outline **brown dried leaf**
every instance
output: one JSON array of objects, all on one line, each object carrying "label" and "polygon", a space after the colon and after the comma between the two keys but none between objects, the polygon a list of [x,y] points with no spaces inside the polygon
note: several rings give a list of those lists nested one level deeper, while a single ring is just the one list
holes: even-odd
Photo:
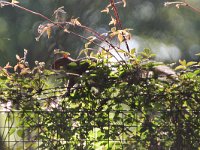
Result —
[{"label": "brown dried leaf", "polygon": [[109,12],[109,8],[107,6],[106,8],[101,11],[101,12],[106,13],[108,14]]},{"label": "brown dried leaf", "polygon": [[17,71],[19,67],[18,64],[14,66],[14,71],[16,72]]},{"label": "brown dried leaf", "polygon": [[75,25],[81,26],[81,24],[78,20],[78,18],[73,19],[72,17],[71,22],[74,26]]},{"label": "brown dried leaf", "polygon": [[129,40],[131,39],[131,34],[127,34],[129,35],[126,35],[126,39]]},{"label": "brown dried leaf", "polygon": [[21,59],[19,55],[16,55],[16,59],[19,61],[21,61]]},{"label": "brown dried leaf", "polygon": [[16,0],[12,0],[11,4],[12,3],[13,4],[17,4],[20,3]]},{"label": "brown dried leaf", "polygon": [[29,68],[23,68],[20,73],[20,75],[25,75],[30,73],[31,72]]},{"label": "brown dried leaf", "polygon": [[39,42],[40,37],[46,32],[49,39],[50,38],[52,31],[52,27],[55,25],[52,23],[48,23],[46,24],[41,24],[38,26],[38,30],[39,36],[35,38],[37,42],[38,40]]},{"label": "brown dried leaf", "polygon": [[25,65],[23,64],[18,64],[19,68],[21,69],[25,68]]},{"label": "brown dried leaf", "polygon": [[108,35],[112,38],[116,36],[117,34],[118,36],[118,32],[116,31],[117,32],[113,32]]},{"label": "brown dried leaf", "polygon": [[122,34],[120,32],[118,35],[118,39],[121,44],[124,40],[124,38]]},{"label": "brown dried leaf", "polygon": [[117,20],[111,16],[111,20],[109,24],[110,25],[114,24],[112,25],[116,26],[117,22]]},{"label": "brown dried leaf", "polygon": [[46,31],[48,38],[48,40],[51,36],[52,30],[50,25],[49,27],[47,27]]},{"label": "brown dried leaf", "polygon": [[55,19],[59,22],[65,21],[65,17],[63,16],[66,16],[67,12],[64,10],[64,6],[62,6],[60,7],[54,11],[53,15],[51,16],[55,16]]},{"label": "brown dried leaf", "polygon": [[10,67],[9,61],[6,65],[5,67],[4,65],[4,69],[9,69],[13,67],[11,65]]},{"label": "brown dried leaf", "polygon": [[18,63],[18,64],[14,66],[14,71],[18,71],[16,70],[21,69],[25,68],[24,64]]},{"label": "brown dried leaf", "polygon": [[71,32],[66,28],[65,27],[64,32],[69,33]]}]

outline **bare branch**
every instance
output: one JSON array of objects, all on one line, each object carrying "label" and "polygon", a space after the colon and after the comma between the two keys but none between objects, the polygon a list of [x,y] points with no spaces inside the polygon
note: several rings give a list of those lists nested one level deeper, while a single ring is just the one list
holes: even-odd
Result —
[{"label": "bare branch", "polygon": [[195,12],[200,13],[200,9],[198,8],[196,8],[187,2],[186,1],[186,0],[182,1],[178,1],[170,2],[166,2],[165,1],[164,6],[166,6],[166,7],[171,5],[175,5],[175,8],[176,6],[179,10],[180,7],[187,7],[194,11]]}]

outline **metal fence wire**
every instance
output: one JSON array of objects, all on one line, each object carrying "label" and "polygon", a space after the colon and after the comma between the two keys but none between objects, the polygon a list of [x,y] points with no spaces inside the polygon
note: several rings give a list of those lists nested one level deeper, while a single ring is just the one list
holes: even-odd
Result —
[{"label": "metal fence wire", "polygon": [[[127,138],[127,131],[138,133],[137,124],[127,124],[125,120],[127,115],[133,114],[133,111],[126,111],[128,110],[118,111],[121,120],[116,120],[113,118],[116,111],[104,112],[102,118],[94,117],[98,116],[98,112],[84,111],[73,112],[53,111],[22,111],[16,110],[14,111],[0,111],[0,115],[1,121],[0,125],[1,137],[0,141],[1,145],[0,148],[1,150],[8,149],[21,149],[26,150],[45,149],[43,148],[52,149],[75,149],[77,145],[77,147],[85,149],[86,148],[90,148],[97,149],[101,148],[107,149],[115,147],[119,147],[123,148],[122,144],[134,142],[131,138]],[[81,122],[76,122],[76,116],[87,118]],[[135,115],[132,119],[136,119],[137,115]]]},{"label": "metal fence wire", "polygon": [[[79,111],[75,112],[70,111],[22,111],[16,110],[14,111],[0,111],[0,116],[1,120],[0,125],[1,136],[0,143],[0,149],[3,150],[31,150],[54,149],[62,149],[66,150],[81,149],[111,149],[115,150],[126,149],[146,149],[141,147],[141,143],[148,144],[140,138],[137,139],[137,136],[141,135],[141,130],[144,130],[138,120],[142,118],[140,112],[125,110],[105,112],[101,113],[101,117],[99,116],[99,112],[93,111]],[[161,133],[156,137],[160,144],[157,145],[154,149],[171,149],[165,145],[166,146],[162,146],[162,142],[170,144],[175,140],[172,134],[167,131],[167,128],[172,128],[173,131],[174,126],[168,126],[168,122],[162,127],[156,126],[155,132],[160,130]],[[149,117],[160,117],[162,113],[172,113],[174,112],[168,111],[162,111],[158,112],[149,112]],[[199,139],[192,138],[198,147],[199,144]],[[175,143],[180,145],[180,150],[183,143],[188,139],[183,139],[182,143]],[[194,116],[200,114],[199,112],[191,112]],[[182,125],[180,123],[180,132],[184,130]],[[158,134],[152,132],[152,137],[158,135]],[[115,118],[116,113],[118,114],[119,118]],[[166,127],[166,133],[162,129]],[[179,114],[176,110],[174,114]],[[78,120],[83,117],[82,121]],[[189,130],[187,134],[191,134]],[[153,148],[149,147],[149,149],[153,149]],[[197,131],[199,128],[197,126]]]}]

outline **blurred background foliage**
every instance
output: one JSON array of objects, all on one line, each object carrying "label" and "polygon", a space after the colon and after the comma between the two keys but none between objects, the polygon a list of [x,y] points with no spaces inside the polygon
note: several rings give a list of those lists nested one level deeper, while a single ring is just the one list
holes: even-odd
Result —
[{"label": "blurred background foliage", "polygon": [[[200,25],[200,15],[197,13],[185,8],[178,9],[174,7],[167,8],[163,5],[166,0],[127,0],[127,6],[125,9],[121,6],[119,7],[119,12],[124,28],[134,28],[132,32],[133,36],[129,43],[131,47],[140,50],[144,48],[151,48],[157,55],[157,59],[165,61],[176,61],[180,59],[194,60],[198,58],[194,55],[200,52],[200,43],[199,39]],[[7,6],[0,9],[0,66],[4,66],[7,61],[14,63],[15,59],[15,54],[22,54],[24,48],[29,50],[29,59],[33,62],[34,60],[45,61],[51,59],[51,53],[54,48],[59,48],[63,50],[69,51],[74,58],[78,57],[78,53],[84,46],[84,41],[72,35],[58,33],[59,31],[55,30],[49,40],[46,35],[42,37],[38,43],[34,38],[38,36],[37,31],[38,26],[46,22],[44,19],[19,9]],[[55,18],[52,15],[55,10],[59,7],[64,6],[67,13],[66,19],[70,19],[72,16],[79,17],[80,22],[85,25],[93,28],[101,33],[109,31],[110,27],[107,25],[110,20],[110,16],[100,12],[107,5],[109,1],[93,0],[19,0],[20,5],[32,10],[43,14],[51,19]],[[190,0],[190,4],[200,8],[200,1]],[[85,32],[74,28],[78,32],[86,36]]]}]

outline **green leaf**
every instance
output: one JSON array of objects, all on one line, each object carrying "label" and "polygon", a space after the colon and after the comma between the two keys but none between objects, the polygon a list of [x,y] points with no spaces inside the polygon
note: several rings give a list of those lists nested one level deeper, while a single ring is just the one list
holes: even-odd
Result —
[{"label": "green leaf", "polygon": [[195,77],[197,75],[191,72],[186,73],[188,74],[184,74],[188,77],[186,78],[191,78],[191,79]]},{"label": "green leaf", "polygon": [[146,48],[142,51],[147,54],[151,54],[152,52],[150,49]]},{"label": "green leaf", "polygon": [[126,51],[122,49],[120,49],[116,52],[122,53],[126,53]]},{"label": "green leaf", "polygon": [[186,66],[188,67],[189,66],[193,66],[191,65],[197,64],[197,62],[191,61],[189,62],[188,62]]},{"label": "green leaf", "polygon": [[11,128],[9,132],[9,136],[13,134],[16,130],[16,128]]},{"label": "green leaf", "polygon": [[22,129],[18,129],[17,134],[19,137],[23,138],[24,131]]},{"label": "green leaf", "polygon": [[144,57],[148,58],[148,54],[144,53],[146,52],[141,52],[141,55]]},{"label": "green leaf", "polygon": [[72,62],[67,65],[70,67],[77,67],[77,64],[74,62]]},{"label": "green leaf", "polygon": [[140,53],[142,57],[143,56],[145,58],[151,58],[156,56],[157,55],[153,54],[151,50],[146,48],[143,50],[144,51]]},{"label": "green leaf", "polygon": [[136,51],[136,49],[134,48],[130,50],[130,54],[133,55],[135,55]]},{"label": "green leaf", "polygon": [[179,62],[182,66],[186,66],[187,65],[186,60],[179,60]]},{"label": "green leaf", "polygon": [[200,70],[195,70],[194,73],[195,74],[197,75],[200,74]]},{"label": "green leaf", "polygon": [[186,70],[186,66],[185,66],[180,65],[176,67],[175,70]]}]

